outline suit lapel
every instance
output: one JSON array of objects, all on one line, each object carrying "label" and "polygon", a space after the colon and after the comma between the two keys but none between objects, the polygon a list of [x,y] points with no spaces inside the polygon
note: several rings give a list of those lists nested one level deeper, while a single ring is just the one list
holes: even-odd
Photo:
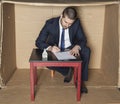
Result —
[{"label": "suit lapel", "polygon": [[73,36],[72,38],[73,32],[71,26],[69,29],[69,35],[70,41],[72,44],[72,40]]},{"label": "suit lapel", "polygon": [[59,42],[59,18],[57,18],[55,26],[55,35],[56,33],[55,41],[58,46]]}]

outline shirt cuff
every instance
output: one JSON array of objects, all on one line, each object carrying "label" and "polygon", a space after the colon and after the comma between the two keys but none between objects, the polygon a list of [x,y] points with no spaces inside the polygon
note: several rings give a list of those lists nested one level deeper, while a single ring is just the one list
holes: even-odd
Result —
[{"label": "shirt cuff", "polygon": [[49,46],[45,49],[47,50],[52,47],[50,46]]}]

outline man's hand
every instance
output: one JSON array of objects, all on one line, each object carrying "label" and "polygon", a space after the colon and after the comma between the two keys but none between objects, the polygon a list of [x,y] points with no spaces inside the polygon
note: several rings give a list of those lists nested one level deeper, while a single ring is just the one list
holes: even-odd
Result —
[{"label": "man's hand", "polygon": [[78,56],[80,56],[79,49],[80,51],[80,46],[76,45],[70,50],[71,55]]},{"label": "man's hand", "polygon": [[60,51],[59,47],[55,46],[50,46],[48,49],[48,51],[55,52],[53,53],[58,52]]}]

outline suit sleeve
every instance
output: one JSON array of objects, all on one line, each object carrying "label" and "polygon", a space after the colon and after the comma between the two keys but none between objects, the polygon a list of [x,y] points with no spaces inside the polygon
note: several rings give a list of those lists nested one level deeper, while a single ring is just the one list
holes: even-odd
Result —
[{"label": "suit sleeve", "polygon": [[82,48],[81,49],[85,47],[87,42],[86,39],[86,38],[81,25],[80,20],[76,23],[78,23],[77,26],[78,24],[76,34],[76,43],[74,43],[78,45]]},{"label": "suit sleeve", "polygon": [[48,33],[48,25],[49,25],[48,21],[47,21],[39,34],[38,38],[36,40],[35,44],[39,49],[43,50],[49,46],[47,43]]}]

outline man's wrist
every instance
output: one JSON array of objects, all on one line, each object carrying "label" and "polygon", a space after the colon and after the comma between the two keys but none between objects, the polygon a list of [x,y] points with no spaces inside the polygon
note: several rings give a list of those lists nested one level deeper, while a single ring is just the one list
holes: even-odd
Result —
[{"label": "man's wrist", "polygon": [[80,50],[81,50],[81,47],[78,45],[76,45],[77,49]]},{"label": "man's wrist", "polygon": [[46,49],[46,50],[51,51],[52,51],[52,46],[48,46]]}]

